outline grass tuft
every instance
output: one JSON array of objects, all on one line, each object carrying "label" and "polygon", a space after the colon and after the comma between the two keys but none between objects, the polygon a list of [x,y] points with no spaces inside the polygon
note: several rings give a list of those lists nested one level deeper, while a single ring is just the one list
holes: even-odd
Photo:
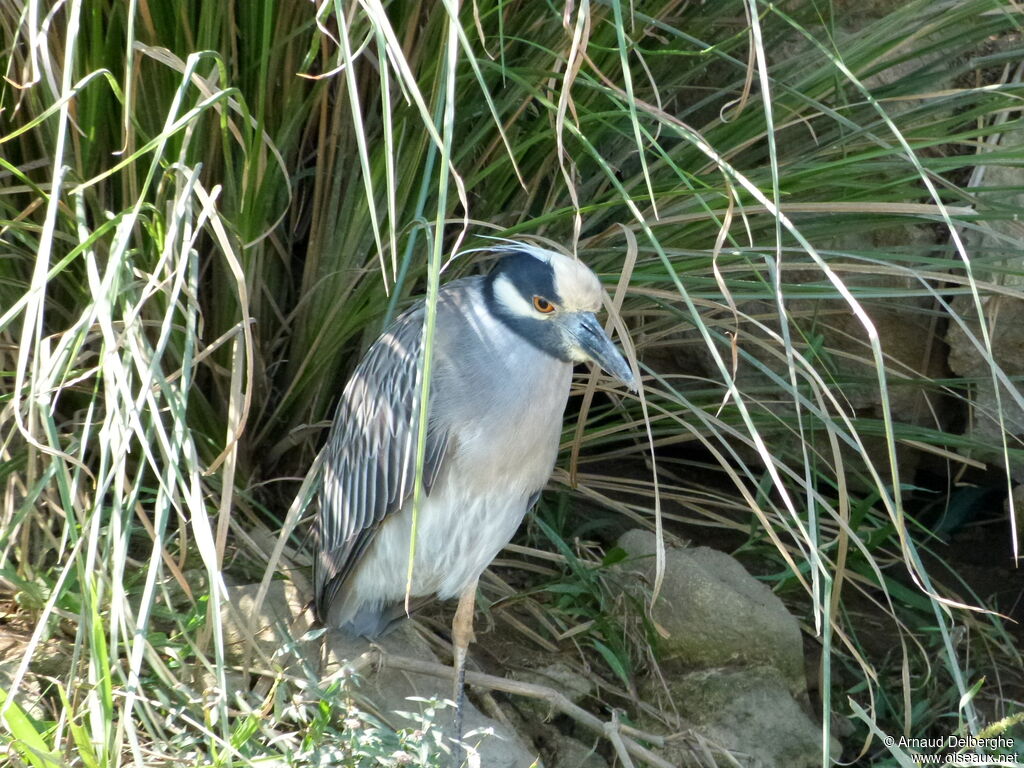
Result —
[{"label": "grass tuft", "polygon": [[1020,549],[1017,509],[1024,397],[1011,347],[1024,278],[1019,252],[1022,75],[1019,9],[1002,0],[880,2],[857,14],[847,3],[653,0],[629,4],[331,2],[29,3],[0,5],[4,79],[0,84],[0,637],[18,647],[0,673],[0,734],[15,765],[339,764],[439,764],[435,701],[409,727],[367,714],[343,691],[275,667],[270,688],[238,686],[220,623],[228,582],[287,580],[304,590],[309,562],[302,479],[318,454],[342,381],[388,319],[441,282],[479,269],[458,251],[487,246],[489,236],[543,238],[585,258],[611,291],[615,327],[644,381],[642,397],[603,392],[599,378],[580,372],[557,472],[542,509],[486,586],[494,619],[530,648],[571,655],[598,683],[586,705],[676,723],[670,707],[638,700],[634,680],[657,673],[658,630],[616,593],[614,540],[626,527],[649,526],[667,541],[702,540],[734,552],[788,603],[820,661],[814,705],[823,725],[823,764],[835,722],[848,760],[909,765],[885,735],[1018,734],[1024,683],[1009,580]]}]

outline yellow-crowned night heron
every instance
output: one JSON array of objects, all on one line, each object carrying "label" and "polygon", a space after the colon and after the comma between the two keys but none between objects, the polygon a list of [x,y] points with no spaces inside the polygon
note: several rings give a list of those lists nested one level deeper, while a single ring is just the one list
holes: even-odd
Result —
[{"label": "yellow-crowned night heron", "polygon": [[[513,243],[495,247],[502,257],[488,275],[455,280],[440,288],[433,351],[424,481],[426,493],[419,513],[411,596],[461,597],[453,626],[457,678],[456,697],[460,700],[466,648],[472,637],[472,614],[478,577],[511,537],[545,485],[555,463],[574,363],[592,361],[635,390],[637,380],[594,316],[602,304],[603,289],[594,273],[576,259],[529,244]],[[322,623],[370,638],[403,613],[410,542],[420,386],[417,376],[425,311],[422,301],[403,314],[368,350],[343,392],[325,452],[317,524],[319,550],[315,567],[316,611]]]}]

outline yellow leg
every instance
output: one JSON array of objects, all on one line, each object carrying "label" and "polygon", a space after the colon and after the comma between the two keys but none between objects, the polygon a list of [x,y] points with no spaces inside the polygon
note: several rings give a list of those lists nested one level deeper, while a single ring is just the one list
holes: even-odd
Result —
[{"label": "yellow leg", "polygon": [[[474,580],[464,591],[460,597],[457,609],[453,621],[453,630],[452,635],[455,676],[453,697],[456,704],[455,717],[455,739],[458,743],[462,737],[465,667],[468,645],[474,640],[473,625],[477,580]],[[454,755],[459,756],[461,749],[456,743]]]}]

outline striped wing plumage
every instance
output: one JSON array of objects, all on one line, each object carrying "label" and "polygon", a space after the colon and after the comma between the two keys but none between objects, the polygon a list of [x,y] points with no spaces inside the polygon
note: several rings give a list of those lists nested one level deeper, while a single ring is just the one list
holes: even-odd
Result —
[{"label": "striped wing plumage", "polygon": [[[317,518],[318,552],[315,564],[316,611],[321,621],[325,621],[332,603],[338,598],[386,517],[400,510],[413,493],[419,416],[420,382],[417,373],[425,308],[421,305],[406,312],[371,346],[345,387],[325,450]],[[423,483],[428,493],[443,463],[448,437],[432,423],[428,427]]]}]

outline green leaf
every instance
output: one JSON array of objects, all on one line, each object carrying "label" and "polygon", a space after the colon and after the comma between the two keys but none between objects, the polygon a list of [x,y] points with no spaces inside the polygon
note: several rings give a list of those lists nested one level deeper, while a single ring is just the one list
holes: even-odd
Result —
[{"label": "green leaf", "polygon": [[34,768],[52,768],[63,765],[63,761],[48,746],[41,733],[37,731],[30,718],[15,700],[10,700],[6,690],[0,687],[0,710],[2,710],[2,720],[10,736],[6,739],[16,752]]},{"label": "green leaf", "polygon": [[608,666],[620,680],[627,689],[631,688],[631,683],[626,664],[605,644],[595,638],[590,638],[590,643],[600,654]]}]

